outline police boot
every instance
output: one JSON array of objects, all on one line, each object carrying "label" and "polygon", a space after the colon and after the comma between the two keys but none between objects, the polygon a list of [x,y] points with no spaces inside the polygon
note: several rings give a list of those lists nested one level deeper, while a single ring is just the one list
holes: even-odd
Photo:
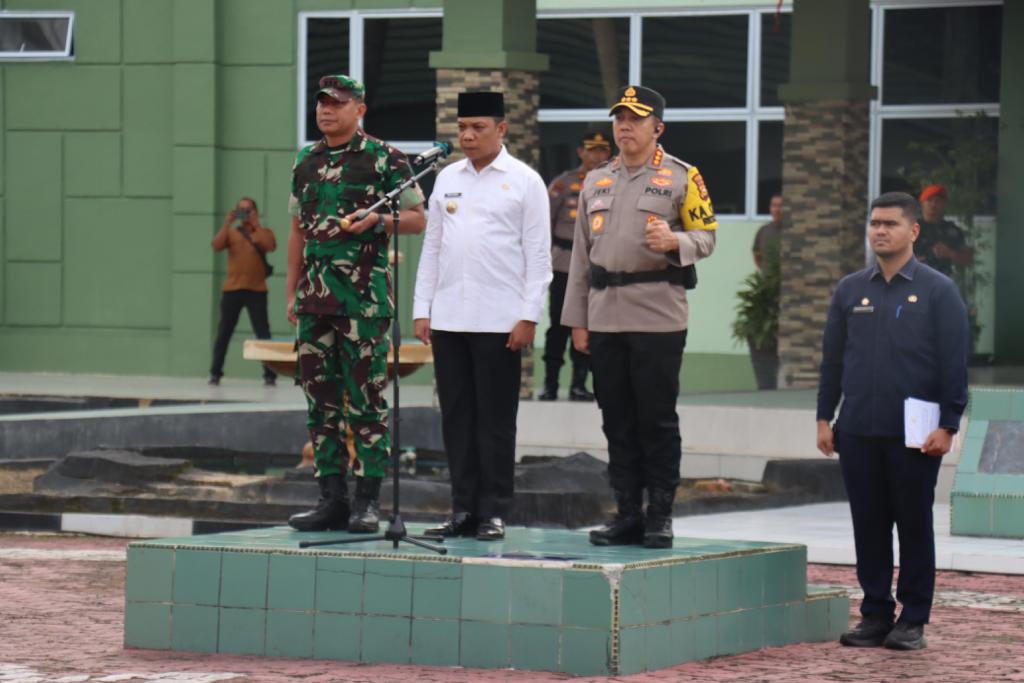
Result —
[{"label": "police boot", "polygon": [[304,531],[345,530],[348,522],[350,511],[346,484],[344,474],[322,476],[317,479],[320,490],[320,497],[316,507],[312,510],[292,515],[287,523],[296,530]]},{"label": "police boot", "polygon": [[558,391],[560,364],[546,363],[544,389],[544,391],[538,395],[538,401],[555,401],[558,397]]},{"label": "police boot", "polygon": [[352,512],[348,521],[348,531],[352,533],[376,533],[379,529],[379,505],[378,501],[382,478],[378,477],[357,477],[355,494]]},{"label": "police boot", "polygon": [[617,514],[601,528],[591,531],[589,535],[590,543],[594,545],[620,545],[641,544],[644,538],[644,520],[642,510],[642,495],[640,491],[629,491],[616,489],[614,493],[618,508]]},{"label": "police boot", "polygon": [[672,507],[675,495],[675,489],[656,489],[650,488],[648,492],[648,504],[643,537],[643,546],[649,548],[670,548],[673,542],[672,515]]},{"label": "police boot", "polygon": [[588,372],[587,366],[583,365],[573,364],[572,381],[570,388],[569,395],[569,401],[588,402],[593,402],[595,398],[594,394],[588,391],[585,384]]}]

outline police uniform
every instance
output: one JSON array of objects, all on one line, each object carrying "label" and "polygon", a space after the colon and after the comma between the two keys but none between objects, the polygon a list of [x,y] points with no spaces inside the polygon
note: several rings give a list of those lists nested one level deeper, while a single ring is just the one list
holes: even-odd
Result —
[{"label": "police uniform", "polygon": [[[595,390],[609,449],[609,476],[619,509],[618,524],[608,537],[592,531],[592,543],[639,543],[658,547],[671,542],[671,508],[679,478],[681,443],[676,405],[688,314],[686,288],[696,286],[695,262],[713,253],[717,224],[707,189],[698,169],[658,148],[640,168],[628,169],[618,157],[587,174],[580,198],[569,277],[562,319],[564,326],[588,329]],[[623,106],[661,116],[665,100],[653,90],[631,86],[624,89],[611,111]],[[646,224],[657,219],[665,220],[678,237],[679,250],[661,254],[646,246]],[[647,531],[655,531],[648,541],[641,509],[643,489],[648,491]]]},{"label": "police uniform", "polygon": [[969,334],[965,307],[952,280],[912,257],[887,283],[877,264],[841,279],[830,304],[824,336],[816,419],[830,423],[842,396],[842,407],[834,429],[834,441],[850,503],[854,532],[858,579],[865,594],[860,609],[863,617],[892,623],[896,605],[890,592],[894,565],[892,528],[895,523],[900,539],[900,566],[896,597],[903,606],[899,621],[918,626],[928,622],[934,592],[935,560],[932,507],[941,458],[904,445],[904,399],[913,397],[940,405],[939,426],[955,433],[967,402],[967,354]]},{"label": "police uniform", "polygon": [[[549,306],[550,324],[545,335],[544,361],[545,365],[545,389],[539,400],[555,400],[557,396],[560,370],[562,366],[566,343],[570,340],[572,329],[561,324],[561,316],[567,281],[580,193],[586,174],[583,166],[565,172],[554,179],[548,188],[552,226],[552,247],[551,254],[553,277],[549,292]],[[594,397],[586,388],[585,384],[590,365],[588,356],[574,348],[570,343],[570,356],[572,364],[572,376],[569,395],[570,400],[592,401]],[[580,146],[587,149],[598,148],[610,149],[610,141],[599,131],[590,131],[580,140]]]},{"label": "police uniform", "polygon": [[[390,449],[388,406],[384,391],[387,381],[387,357],[394,304],[387,250],[389,236],[380,227],[356,235],[342,229],[342,218],[371,204],[412,176],[410,167],[402,152],[358,129],[350,140],[339,148],[329,148],[326,138],[300,150],[293,166],[290,210],[298,219],[304,238],[303,264],[295,297],[299,381],[309,404],[307,423],[314,450],[314,460],[324,499],[344,497],[344,475],[349,468],[356,477],[356,504],[348,524],[350,530],[367,532],[354,523],[361,513],[371,512],[369,527],[375,527],[375,508]],[[359,82],[342,75],[323,77],[320,92],[342,101],[349,95],[361,98],[365,90]],[[291,517],[290,524],[301,529],[319,526],[322,516],[313,511]],[[401,208],[408,209],[423,203],[423,192],[415,185],[400,196]],[[346,444],[349,430],[355,443],[355,458],[350,458]]]}]

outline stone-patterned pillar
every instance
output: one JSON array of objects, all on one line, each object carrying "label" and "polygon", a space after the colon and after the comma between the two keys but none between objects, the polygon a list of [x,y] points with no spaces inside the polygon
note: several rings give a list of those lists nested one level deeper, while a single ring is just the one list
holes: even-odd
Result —
[{"label": "stone-patterned pillar", "polygon": [[821,353],[821,340],[832,292],[841,276],[865,267],[864,232],[867,200],[868,152],[869,135],[868,120],[869,109],[867,100],[824,100],[791,103],[786,106],[783,160],[783,182],[787,208],[783,229],[785,249],[782,272],[779,330],[779,343],[781,387],[814,387],[817,383]]}]

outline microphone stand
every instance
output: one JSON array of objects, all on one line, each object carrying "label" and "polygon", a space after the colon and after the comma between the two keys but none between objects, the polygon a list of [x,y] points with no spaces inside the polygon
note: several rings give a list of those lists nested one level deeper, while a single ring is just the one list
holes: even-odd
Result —
[{"label": "microphone stand", "polygon": [[[391,427],[391,460],[393,483],[392,514],[387,528],[382,535],[356,536],[346,538],[299,542],[299,548],[332,545],[373,542],[385,540],[390,541],[394,549],[398,549],[400,543],[405,542],[443,555],[447,553],[447,548],[426,542],[426,537],[409,536],[400,514],[400,489],[399,478],[400,452],[399,351],[401,343],[401,332],[399,318],[399,252],[400,194],[430,172],[437,171],[444,156],[437,156],[419,172],[385,195],[377,202],[357,215],[357,220],[361,220],[370,213],[386,205],[390,209],[393,219],[394,255],[393,284],[395,312],[392,329],[392,347],[394,372],[393,383],[393,411]],[[343,221],[343,230],[351,223]],[[443,542],[443,539],[432,538],[428,540]]]}]

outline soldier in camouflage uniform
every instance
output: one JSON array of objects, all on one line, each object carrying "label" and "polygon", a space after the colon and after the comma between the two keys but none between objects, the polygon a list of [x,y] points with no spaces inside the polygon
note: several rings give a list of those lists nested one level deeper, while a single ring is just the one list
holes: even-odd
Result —
[{"label": "soldier in camouflage uniform", "polygon": [[[287,292],[289,319],[297,325],[299,379],[307,398],[309,427],[321,497],[315,509],[290,517],[289,524],[299,530],[346,529],[369,534],[378,530],[378,497],[391,445],[385,392],[390,325],[395,311],[387,249],[394,222],[390,214],[373,212],[357,221],[357,214],[412,175],[404,154],[361,130],[357,123],[365,114],[364,85],[344,75],[322,77],[317,98],[317,124],[325,138],[299,151],[293,169],[290,208],[293,217],[289,245]],[[421,233],[425,224],[422,191],[415,185],[401,195],[400,232]],[[355,497],[350,511],[345,475],[350,468],[356,478]],[[347,439],[350,432],[355,445],[354,459],[348,455]]]}]

